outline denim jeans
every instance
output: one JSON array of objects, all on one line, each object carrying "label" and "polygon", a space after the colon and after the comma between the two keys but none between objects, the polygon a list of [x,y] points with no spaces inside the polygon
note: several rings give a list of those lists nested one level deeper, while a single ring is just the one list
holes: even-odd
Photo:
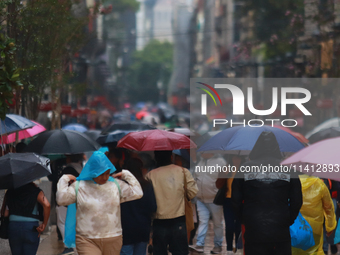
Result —
[{"label": "denim jeans", "polygon": [[141,242],[137,243],[128,245],[123,245],[121,249],[120,255],[146,255],[146,251],[148,243],[146,242]]},{"label": "denim jeans", "polygon": [[196,246],[204,246],[209,222],[210,216],[211,214],[213,222],[214,228],[214,246],[220,247],[222,246],[223,238],[223,207],[221,206],[216,205],[212,203],[204,203],[199,200],[197,202],[197,207],[199,219],[199,223],[198,230]]},{"label": "denim jeans", "polygon": [[172,255],[188,255],[188,240],[186,228],[185,216],[184,216],[173,219],[164,219],[160,220],[156,218],[153,223],[153,254],[158,255],[168,255],[168,247]]},{"label": "denim jeans", "polygon": [[38,232],[33,230],[34,229],[39,226],[39,222],[24,222],[10,221],[9,226],[9,242],[12,255],[36,255],[40,241],[40,237],[38,237]]}]

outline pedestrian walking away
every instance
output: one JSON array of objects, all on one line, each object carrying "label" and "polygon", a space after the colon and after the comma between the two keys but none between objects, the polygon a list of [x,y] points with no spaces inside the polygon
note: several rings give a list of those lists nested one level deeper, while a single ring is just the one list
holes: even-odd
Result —
[{"label": "pedestrian walking away", "polygon": [[153,223],[153,254],[158,255],[168,255],[168,248],[172,255],[188,255],[188,241],[186,227],[185,211],[184,180],[184,173],[187,184],[187,195],[190,200],[197,194],[197,186],[190,172],[186,169],[172,164],[172,151],[155,151],[155,158],[158,168],[150,171],[146,176],[147,179],[151,181],[154,189],[157,205],[157,209]]},{"label": "pedestrian walking away", "polygon": [[[289,227],[293,224],[298,214],[302,204],[302,199],[301,184],[299,178],[291,173],[272,173],[259,171],[261,172],[256,172],[244,173],[240,172],[235,176],[232,186],[232,201],[234,210],[236,215],[244,226],[244,249],[245,255],[291,255],[291,240]],[[278,143],[273,133],[269,132],[263,132],[259,137],[254,147],[249,155],[250,161],[244,163],[241,167],[254,166],[258,167],[262,165],[280,166],[282,155],[280,151]]]},{"label": "pedestrian walking away", "polygon": [[[216,254],[222,252],[223,232],[223,206],[214,204],[213,201],[218,191],[218,189],[215,184],[219,174],[217,171],[212,173],[204,171],[198,171],[194,173],[195,180],[199,189],[196,197],[197,199],[197,207],[199,222],[197,234],[197,241],[195,246],[190,247],[197,252],[202,253],[204,252],[204,248],[208,227],[210,217],[212,217],[214,228],[214,247],[211,251],[212,254]],[[203,153],[200,160],[197,165],[200,169],[207,168],[210,166],[217,166],[224,167],[227,163],[221,156],[210,153]]]},{"label": "pedestrian walking away", "polygon": [[[70,174],[76,177],[78,177],[83,167],[83,163],[82,162],[84,158],[84,154],[69,154],[71,155],[66,155],[66,162],[67,164],[63,169],[60,174],[59,179],[65,174]],[[59,230],[62,237],[62,240],[64,240],[65,225],[67,212],[67,208],[66,206],[62,206],[56,205],[57,222],[57,226]],[[74,253],[72,248],[65,247],[63,251],[60,255],[69,255]]]},{"label": "pedestrian walking away", "polygon": [[[33,183],[30,183],[16,189],[10,189],[6,192],[1,211],[1,217],[5,217],[9,215],[9,242],[11,251],[13,255],[36,255],[40,241],[40,235],[46,228],[50,214],[50,205],[42,190]],[[40,220],[43,223],[39,223]]]},{"label": "pedestrian walking away", "polygon": [[333,202],[331,196],[327,187],[323,181],[317,177],[310,176],[303,174],[305,175],[300,175],[300,179],[302,187],[303,200],[303,204],[300,211],[302,215],[311,226],[313,230],[313,234],[315,245],[307,250],[306,251],[293,247],[292,252],[293,255],[307,255],[309,254],[324,255],[323,246],[323,225],[325,222],[325,228],[328,236],[330,236],[336,227],[336,220]]},{"label": "pedestrian walking away", "polygon": [[[231,255],[239,249],[242,249],[242,242],[239,242],[239,239],[241,231],[241,223],[240,221],[233,211],[231,198],[232,190],[232,186],[233,180],[237,172],[236,171],[228,173],[228,178],[224,178],[223,173],[222,175],[223,177],[216,180],[216,187],[221,190],[225,186],[226,191],[225,196],[223,203],[223,208],[225,224],[225,231],[227,246],[227,255]],[[240,165],[245,162],[245,158],[235,155],[231,155],[228,161],[231,167],[235,167],[239,170]],[[234,236],[235,236],[235,240],[236,248],[233,247]]]},{"label": "pedestrian walking away", "polygon": [[141,185],[143,192],[143,197],[137,200],[124,203],[121,206],[121,217],[123,233],[123,246],[121,251],[121,255],[145,255],[150,238],[151,224],[153,213],[155,213],[157,208],[155,194],[151,183],[144,178],[142,172],[143,164],[140,159],[132,158],[125,164],[123,168],[129,170],[134,175]]}]

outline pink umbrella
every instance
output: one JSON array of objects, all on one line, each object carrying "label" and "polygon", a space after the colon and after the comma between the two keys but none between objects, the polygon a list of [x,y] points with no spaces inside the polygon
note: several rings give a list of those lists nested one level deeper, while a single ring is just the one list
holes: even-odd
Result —
[{"label": "pink umbrella", "polygon": [[[35,126],[29,129],[18,131],[18,140],[21,140],[32,137],[46,130],[46,128],[40,124],[34,121],[31,122],[34,122],[36,124]],[[16,142],[16,133],[13,133],[9,135],[3,135],[2,138],[2,144],[7,144],[11,143]]]},{"label": "pink umbrella", "polygon": [[281,164],[289,166],[292,172],[297,172],[299,171],[304,173],[322,178],[327,178],[335,180],[340,181],[340,152],[339,147],[340,141],[340,137],[336,137],[338,138],[333,138],[324,140],[316,143],[310,146],[306,147],[292,155],[292,156],[284,160]]}]

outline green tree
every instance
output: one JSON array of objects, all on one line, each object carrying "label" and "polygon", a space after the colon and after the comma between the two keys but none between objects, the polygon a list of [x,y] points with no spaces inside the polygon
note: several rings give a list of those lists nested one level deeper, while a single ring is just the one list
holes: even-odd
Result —
[{"label": "green tree", "polygon": [[[93,19],[101,13],[106,14],[113,9],[116,12],[124,11],[129,8],[135,10],[139,7],[137,0],[123,0],[107,1],[112,7],[102,8],[101,5],[106,0],[100,1],[96,1],[96,5],[88,9],[81,6],[83,1],[75,0],[31,0],[27,1],[15,0],[4,0],[0,2],[0,23],[4,24],[4,31],[16,44],[18,53],[14,59],[21,71],[20,75],[23,85],[22,93],[17,93],[17,102],[22,101],[26,115],[33,120],[37,117],[39,110],[38,108],[46,91],[50,91],[53,110],[52,125],[52,129],[60,127],[61,97],[62,93],[70,87],[70,80],[73,74],[70,67],[74,54],[80,51],[87,42],[96,36],[95,33],[91,34],[86,30],[89,23],[89,17]],[[86,83],[81,86],[87,86]]]},{"label": "green tree", "polygon": [[255,25],[245,29],[252,29],[254,33],[254,37],[245,42],[244,43],[243,47],[249,49],[249,46],[253,47],[259,45],[265,46],[265,58],[267,59],[284,56],[288,52],[296,52],[296,46],[297,38],[303,34],[304,24],[304,18],[303,14],[304,8],[304,2],[301,0],[288,0],[284,1],[266,0],[246,0],[237,13],[237,17],[240,18],[246,15],[250,12],[252,12],[252,21]]},{"label": "green tree", "polygon": [[14,54],[16,50],[15,43],[14,45],[14,40],[9,38],[5,34],[0,34],[0,119],[4,120],[9,107],[8,104],[13,104],[12,100],[14,96],[14,91],[20,91],[22,87],[19,77],[19,69],[16,68],[14,61]]},{"label": "green tree", "polygon": [[[160,81],[165,85],[167,85],[169,81],[172,72],[173,52],[173,45],[168,42],[160,42],[156,40],[152,40],[147,44],[143,50],[136,51],[134,57],[134,62],[129,71],[129,83],[132,93],[130,93],[132,101],[157,101],[159,97],[159,90],[157,86],[157,82]],[[165,92],[168,89],[164,88]]]}]

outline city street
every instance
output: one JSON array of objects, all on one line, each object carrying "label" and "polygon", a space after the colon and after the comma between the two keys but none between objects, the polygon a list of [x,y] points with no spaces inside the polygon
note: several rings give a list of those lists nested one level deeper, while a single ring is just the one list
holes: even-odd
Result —
[{"label": "city street", "polygon": [[[50,234],[48,235],[43,235],[41,239],[41,243],[38,250],[37,255],[56,255],[61,252],[63,251],[63,246],[62,242],[57,240],[57,235],[55,226],[53,226]],[[207,245],[206,245],[204,254],[208,255],[212,249],[213,247],[213,232],[212,228],[213,226],[211,221],[210,220],[209,228],[206,241]],[[223,252],[220,254],[226,254],[226,244],[224,239],[223,246]],[[188,254],[196,255],[202,253],[191,252]],[[241,255],[243,251],[239,251],[234,255]]]}]

